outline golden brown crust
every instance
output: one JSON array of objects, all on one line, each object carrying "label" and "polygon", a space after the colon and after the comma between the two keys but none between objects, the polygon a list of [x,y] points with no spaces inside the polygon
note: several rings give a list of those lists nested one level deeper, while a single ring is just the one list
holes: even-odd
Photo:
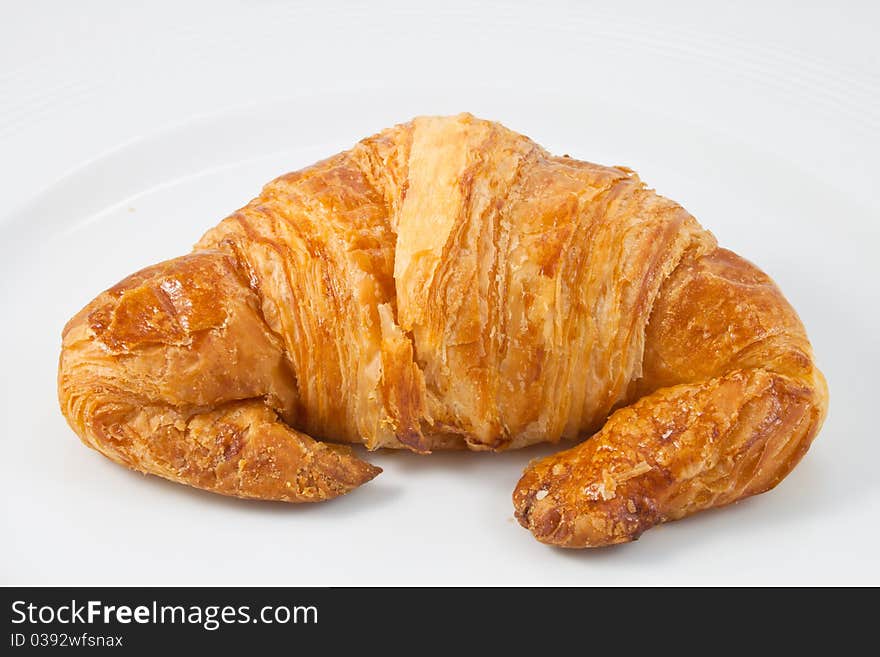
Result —
[{"label": "golden brown crust", "polygon": [[634,540],[649,527],[769,490],[786,476],[806,452],[822,422],[827,408],[827,391],[821,374],[812,365],[812,352],[798,318],[771,280],[761,271],[729,251],[719,249],[697,258],[687,258],[665,282],[647,330],[644,375],[635,385],[637,402],[614,413],[596,435],[578,446],[529,465],[513,494],[517,518],[543,542],[564,547],[594,547]]},{"label": "golden brown crust", "polygon": [[763,368],[808,380],[813,371],[812,352],[803,327],[796,313],[770,278],[752,264],[728,250],[719,248],[701,257],[687,257],[667,280],[655,304],[647,330],[642,379],[638,383],[641,393],[679,383],[700,381],[737,368]]},{"label": "golden brown crust", "polygon": [[380,470],[359,460],[346,448],[332,448],[290,428],[281,418],[293,423],[297,414],[296,383],[277,338],[265,327],[255,294],[245,284],[232,259],[218,252],[204,251],[144,269],[99,296],[65,326],[59,374],[59,398],[68,422],[86,443],[117,462],[137,470],[226,495],[299,502],[316,501],[340,495],[373,478]]},{"label": "golden brown crust", "polygon": [[465,444],[472,449],[504,449],[580,436],[602,424],[611,409],[626,400],[629,384],[641,374],[645,326],[663,280],[687,252],[699,253],[714,247],[714,240],[682,207],[649,191],[632,171],[552,156],[531,141],[496,124],[462,115],[447,118],[425,117],[378,134],[346,152],[268,184],[259,197],[207,233],[196,248],[216,248],[235,256],[253,279],[269,326],[280,336],[300,382],[301,415],[297,426],[312,435],[380,447],[406,447],[421,452]]},{"label": "golden brown crust", "polygon": [[818,418],[809,387],[759,369],[734,371],[722,377],[697,384],[686,384],[662,389],[615,413],[597,435],[578,446],[530,465],[513,495],[519,521],[544,542],[565,547],[594,547],[633,540],[655,524],[683,517],[704,509],[721,506],[772,488],[793,468],[806,451],[817,427]]},{"label": "golden brown crust", "polygon": [[[422,117],[367,138],[350,150],[268,183],[259,196],[206,233],[191,254],[141,271],[98,297],[66,327],[58,381],[62,408],[81,439],[119,462],[178,481],[235,495],[299,501],[336,495],[374,476],[378,470],[311,438],[427,452],[438,448],[505,449],[599,433],[591,441],[529,468],[515,495],[518,515],[542,540],[567,545],[598,545],[632,538],[649,525],[741,497],[774,485],[803,454],[824,416],[826,392],[799,319],[767,276],[724,249],[681,206],[648,190],[633,171],[553,156],[525,136],[465,114],[453,117]],[[659,440],[668,429],[649,430],[665,412],[688,437],[680,451]],[[578,491],[614,480],[615,498],[586,503]],[[760,470],[750,469],[757,446],[762,446]],[[709,480],[717,495],[695,492]]]}]

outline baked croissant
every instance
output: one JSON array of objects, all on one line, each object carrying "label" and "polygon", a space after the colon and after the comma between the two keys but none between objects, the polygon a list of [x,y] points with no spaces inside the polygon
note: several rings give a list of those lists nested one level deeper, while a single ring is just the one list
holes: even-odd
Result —
[{"label": "baked croissant", "polygon": [[593,437],[565,451],[529,464],[513,495],[517,517],[540,541],[569,548],[628,542],[655,525],[768,490],[784,478],[804,455],[826,416],[827,389],[798,316],[766,274],[724,248],[682,207],[646,188],[633,171],[553,156],[529,139],[492,122],[465,115],[418,118],[365,139],[350,150],[269,183],[258,197],[207,232],[192,253],[142,270],[99,295],[65,326],[58,381],[61,408],[83,442],[124,466],[214,492],[246,498],[308,502],[336,497],[372,479],[380,470],[357,458],[345,442],[376,448],[505,450],[538,443]]}]

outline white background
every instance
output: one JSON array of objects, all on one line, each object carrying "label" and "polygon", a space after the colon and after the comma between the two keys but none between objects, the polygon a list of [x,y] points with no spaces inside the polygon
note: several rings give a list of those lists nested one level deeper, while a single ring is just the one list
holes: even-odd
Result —
[{"label": "white background", "polygon": [[[194,3],[45,2],[4,3],[0,9],[0,405],[0,583],[57,584],[880,584],[877,554],[880,450],[876,427],[878,352],[878,153],[880,149],[880,70],[875,30],[880,21],[877,3],[736,2],[722,8],[706,2],[543,3],[437,2],[214,2]],[[130,473],[81,446],[58,412],[54,384],[61,329],[66,319],[102,289],[147,263],[186,252],[201,232],[256,194],[263,182],[351,145],[357,139],[417,114],[466,111],[505,122],[560,154],[633,167],[660,192],[683,203],[720,241],[761,265],[776,279],[801,314],[831,388],[831,411],[825,427],[801,466],[771,494],[650,531],[636,544],[598,551],[567,552],[539,545],[513,521],[510,493],[526,461],[553,448],[503,454],[369,454],[386,471],[375,481],[342,499],[308,508],[231,500]]]}]

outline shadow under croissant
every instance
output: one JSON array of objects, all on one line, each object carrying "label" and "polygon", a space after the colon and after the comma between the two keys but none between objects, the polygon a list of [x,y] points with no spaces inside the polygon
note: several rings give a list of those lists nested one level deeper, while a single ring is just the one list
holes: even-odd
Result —
[{"label": "shadow under croissant", "polygon": [[[783,526],[803,522],[797,519],[804,514],[814,515],[820,506],[833,498],[827,486],[823,486],[823,470],[807,458],[798,470],[776,488],[789,491],[785,498],[797,497],[800,503],[792,504],[790,499],[780,499],[779,492],[754,496],[726,506],[706,511],[673,522],[657,525],[633,542],[583,550],[575,550],[551,546],[539,546],[549,553],[573,560],[588,560],[593,563],[625,558],[629,562],[656,563],[669,557],[681,558],[687,550],[707,541],[714,532],[688,531],[699,524],[730,523],[730,515],[749,512],[753,519],[761,517],[760,507],[768,508],[778,505],[780,511],[764,514],[776,532]],[[236,511],[256,512],[289,516],[293,514],[331,513],[352,516],[389,504],[406,494],[405,487],[394,481],[394,475],[382,474],[372,481],[340,497],[313,504],[293,504],[279,501],[246,499],[223,495],[166,480],[160,477],[127,470],[128,477],[161,492]],[[403,450],[382,450],[372,453],[359,446],[353,446],[359,457],[385,466],[392,465],[399,473],[414,474],[426,470],[483,470],[486,459],[523,468],[532,460],[554,453],[560,446],[543,444],[508,452],[486,452],[450,451],[421,455]],[[119,467],[102,459],[95,460],[118,474]],[[638,549],[644,543],[650,543],[651,550]],[[531,538],[523,528],[523,541]],[[687,532],[687,541],[680,540],[683,532]],[[510,492],[506,487],[501,494],[507,497]],[[510,483],[510,489],[516,483],[515,476]],[[662,549],[665,541],[670,549]]]},{"label": "shadow under croissant", "polygon": [[453,469],[458,472],[475,470],[482,471],[491,466],[510,467],[516,470],[515,478],[510,482],[511,491],[519,476],[521,470],[525,468],[531,460],[551,455],[561,449],[574,446],[577,442],[561,442],[556,444],[544,443],[513,450],[501,451],[438,450],[426,455],[417,454],[408,450],[381,450],[374,452],[357,452],[360,456],[382,467],[393,465],[395,469],[405,474],[438,470]]},{"label": "shadow under croissant", "polygon": [[[331,507],[334,513],[343,511],[347,514],[354,514],[390,503],[406,493],[403,486],[396,482],[394,474],[383,472],[374,479],[346,494],[316,503],[296,503],[235,497],[171,481],[158,476],[129,469],[124,469],[130,479],[168,494],[176,495],[206,503],[249,512],[256,511],[281,514],[309,514],[315,512],[328,512]],[[544,457],[559,450],[560,444],[540,444],[517,450],[498,452],[473,452],[465,450],[438,451],[424,455],[405,450],[385,449],[371,452],[359,445],[350,445],[358,458],[382,467],[391,467],[404,476],[427,471],[453,470],[457,472],[485,470],[488,461],[514,470],[509,487],[499,489],[499,493],[507,498],[521,471],[533,459]],[[107,466],[108,472],[119,473],[119,466],[98,458],[99,466]]]}]

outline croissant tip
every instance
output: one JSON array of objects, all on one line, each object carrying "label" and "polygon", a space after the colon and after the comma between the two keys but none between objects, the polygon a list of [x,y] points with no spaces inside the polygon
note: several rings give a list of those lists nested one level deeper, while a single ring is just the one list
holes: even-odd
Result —
[{"label": "croissant tip", "polygon": [[382,468],[369,463],[365,463],[365,474],[364,483],[372,480],[384,471]]}]

